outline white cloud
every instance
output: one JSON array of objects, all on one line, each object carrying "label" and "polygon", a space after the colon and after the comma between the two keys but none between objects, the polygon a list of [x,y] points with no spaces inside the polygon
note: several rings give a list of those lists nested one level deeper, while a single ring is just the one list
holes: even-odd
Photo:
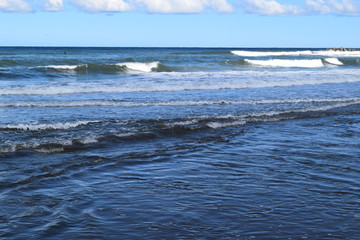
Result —
[{"label": "white cloud", "polygon": [[283,5],[274,0],[244,0],[242,6],[243,4],[244,10],[248,13],[253,13],[261,15],[276,16],[280,16],[299,15],[304,14],[304,10],[298,6],[294,5]]},{"label": "white cloud", "polygon": [[351,0],[344,0],[340,1],[332,0],[324,1],[326,0],[306,0],[306,5],[309,11],[313,13],[324,14],[336,14],[340,15],[359,16],[360,14],[360,8]]},{"label": "white cloud", "polygon": [[288,5],[279,3],[278,0],[244,0],[242,5],[246,13],[252,13],[261,15],[276,16],[284,16],[307,15],[314,15],[333,14],[349,16],[360,16],[360,8],[355,4],[353,0],[306,0],[302,6],[294,5]]},{"label": "white cloud", "polygon": [[[114,12],[141,11],[145,9],[148,13],[171,14],[175,14],[188,13],[193,14],[206,12],[210,11],[220,13],[230,13],[234,11],[233,6],[228,2],[231,0],[0,0],[0,12],[34,12],[29,4],[30,2],[35,11],[40,10],[40,5],[33,2],[40,2],[44,3],[42,10],[49,11],[62,11],[66,5],[70,4],[77,7],[81,11],[92,13],[105,12]],[[295,1],[291,4],[284,4],[285,0],[232,0],[241,2],[240,6],[246,13],[270,16],[287,16],[310,15],[324,15],[329,14],[347,16],[360,16],[360,6],[357,0],[301,0]]]},{"label": "white cloud", "polygon": [[77,6],[82,10],[89,12],[122,12],[129,11],[133,10],[132,6],[126,2],[122,0],[69,0],[69,2],[70,2]]},{"label": "white cloud", "polygon": [[61,0],[45,0],[44,10],[47,11],[59,11],[63,10],[63,1]]},{"label": "white cloud", "polygon": [[233,7],[225,0],[134,0],[139,4],[145,6],[148,12],[153,13],[164,13],[168,14],[175,13],[200,13],[205,11],[205,9],[210,9],[217,12],[224,13],[228,13],[233,11]]},{"label": "white cloud", "polygon": [[0,11],[9,12],[28,12],[32,11],[32,10],[29,5],[25,2],[21,0],[0,0]]}]

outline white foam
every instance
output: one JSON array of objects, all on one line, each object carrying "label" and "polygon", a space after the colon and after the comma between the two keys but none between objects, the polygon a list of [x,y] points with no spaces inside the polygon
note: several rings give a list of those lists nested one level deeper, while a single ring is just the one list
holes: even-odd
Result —
[{"label": "white foam", "polygon": [[244,120],[236,120],[238,121],[228,122],[210,122],[206,124],[209,127],[214,129],[233,126],[245,125],[248,122]]},{"label": "white foam", "polygon": [[321,56],[325,56],[342,57],[360,57],[360,51],[340,51],[328,50],[325,50],[321,51],[313,51],[311,55]]},{"label": "white foam", "polygon": [[35,131],[48,130],[63,130],[73,128],[75,128],[82,125],[85,125],[93,123],[97,123],[100,121],[80,121],[76,122],[59,123],[45,124],[25,124],[21,123],[17,124],[12,124],[0,125],[0,129],[15,130]]},{"label": "white foam", "polygon": [[[55,107],[82,107],[103,106],[126,107],[158,106],[196,106],[219,105],[249,105],[272,104],[289,104],[312,103],[323,103],[340,102],[344,102],[359,101],[360,98],[328,98],[326,99],[277,99],[255,100],[234,100],[206,101],[202,100],[184,101],[153,102],[134,102],[112,101],[70,101],[48,102],[4,102],[0,103],[0,107],[34,107],[38,108]],[[172,123],[175,125],[180,125],[184,122],[180,122],[178,123]],[[188,124],[187,122],[184,124]]]},{"label": "white foam", "polygon": [[170,73],[156,72],[140,74],[127,79],[125,82],[117,79],[107,79],[103,81],[93,82],[85,82],[75,81],[64,84],[55,82],[51,85],[43,84],[9,86],[0,89],[0,96],[9,95],[40,95],[38,96],[73,94],[106,93],[145,92],[158,92],[181,91],[204,90],[235,89],[260,88],[283,87],[306,85],[326,84],[360,82],[359,69],[335,68],[327,68],[323,67],[322,70],[315,71],[304,68],[293,71],[277,69],[277,71],[262,69],[261,71],[257,70],[219,72],[174,72]]},{"label": "white foam", "polygon": [[196,124],[200,121],[197,119],[192,119],[192,120],[177,121],[177,122],[172,123],[168,123],[165,125],[169,127],[180,126],[187,126],[195,124]]},{"label": "white foam", "polygon": [[334,65],[343,65],[343,63],[337,58],[327,58],[323,60],[326,61],[324,62]]},{"label": "white foam", "polygon": [[325,50],[315,51],[305,50],[303,51],[231,51],[231,53],[238,56],[247,57],[256,57],[277,56],[299,56],[303,55],[316,56],[324,56],[345,57],[360,57],[360,51],[343,51]]},{"label": "white foam", "polygon": [[254,57],[273,56],[292,56],[307,55],[311,55],[312,53],[311,51],[307,50],[305,51],[231,51],[231,53],[232,53],[239,56],[248,57]]},{"label": "white foam", "polygon": [[50,65],[46,66],[39,66],[34,68],[48,68],[60,70],[74,70],[79,67],[83,66],[87,66],[85,65]]},{"label": "white foam", "polygon": [[99,142],[98,141],[98,136],[88,136],[84,138],[77,141],[81,142],[80,143],[85,145],[86,144],[90,144]]},{"label": "white foam", "polygon": [[148,62],[150,63],[142,62],[126,62],[122,63],[119,63],[115,65],[122,66],[123,66],[130,70],[142,72],[151,72],[159,66],[159,62]]},{"label": "white foam", "polygon": [[315,68],[324,67],[323,63],[322,63],[321,59],[303,60],[287,60],[281,59],[261,60],[253,60],[245,59],[245,61],[251,64],[260,66],[273,67],[292,67],[311,68]]}]

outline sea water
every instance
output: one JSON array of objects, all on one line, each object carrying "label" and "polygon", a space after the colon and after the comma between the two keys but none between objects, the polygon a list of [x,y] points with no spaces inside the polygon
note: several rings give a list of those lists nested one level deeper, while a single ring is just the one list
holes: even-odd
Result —
[{"label": "sea water", "polygon": [[336,51],[321,49],[117,48],[92,48],[2,47],[0,54],[0,239],[358,239],[360,231],[360,52]]}]

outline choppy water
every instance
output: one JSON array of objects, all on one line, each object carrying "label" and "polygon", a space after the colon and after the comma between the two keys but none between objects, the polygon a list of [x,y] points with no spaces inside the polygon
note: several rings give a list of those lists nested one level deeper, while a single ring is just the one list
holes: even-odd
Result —
[{"label": "choppy water", "polygon": [[103,48],[0,48],[0,239],[303,239],[357,239],[360,234],[360,52],[338,52],[321,49],[273,49]]}]

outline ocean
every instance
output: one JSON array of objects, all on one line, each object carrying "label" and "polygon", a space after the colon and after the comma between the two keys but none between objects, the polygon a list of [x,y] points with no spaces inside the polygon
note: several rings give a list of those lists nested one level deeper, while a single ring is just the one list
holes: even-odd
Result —
[{"label": "ocean", "polygon": [[0,47],[0,239],[11,239],[237,239],[359,239],[360,232],[360,51],[336,51],[324,49],[155,48]]}]

